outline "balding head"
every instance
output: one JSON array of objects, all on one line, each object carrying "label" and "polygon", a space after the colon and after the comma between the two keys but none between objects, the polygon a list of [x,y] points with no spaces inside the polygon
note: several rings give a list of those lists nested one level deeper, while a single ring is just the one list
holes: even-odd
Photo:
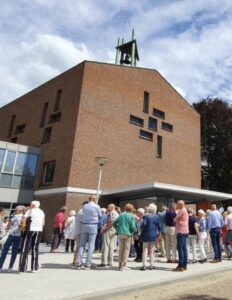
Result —
[{"label": "balding head", "polygon": [[179,209],[183,209],[185,206],[185,202],[183,200],[179,200],[177,203],[177,208]]},{"label": "balding head", "polygon": [[212,204],[211,207],[212,212],[213,211],[217,210],[217,208],[216,204]]},{"label": "balding head", "polygon": [[115,205],[112,203],[108,205],[108,211],[112,211],[115,210]]},{"label": "balding head", "polygon": [[89,197],[89,201],[94,202],[96,202],[97,198],[96,195],[90,195]]}]

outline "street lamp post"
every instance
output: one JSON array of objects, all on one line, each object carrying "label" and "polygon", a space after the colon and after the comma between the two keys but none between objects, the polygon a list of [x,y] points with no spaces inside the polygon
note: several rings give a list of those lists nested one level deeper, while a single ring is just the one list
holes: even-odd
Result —
[{"label": "street lamp post", "polygon": [[98,202],[99,196],[101,185],[102,176],[103,170],[104,165],[110,160],[104,157],[95,157],[95,161],[98,163],[99,167],[99,175],[97,189],[97,204]]}]

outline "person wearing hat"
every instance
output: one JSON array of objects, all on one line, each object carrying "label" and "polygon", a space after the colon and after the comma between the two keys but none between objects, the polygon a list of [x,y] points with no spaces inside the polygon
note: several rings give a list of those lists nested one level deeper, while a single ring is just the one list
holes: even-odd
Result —
[{"label": "person wearing hat", "polygon": [[54,253],[58,252],[58,248],[60,244],[64,232],[65,224],[65,215],[66,207],[64,206],[62,206],[57,214],[55,215],[53,229],[53,237],[51,245],[51,252]]},{"label": "person wearing hat", "polygon": [[7,226],[8,231],[9,235],[4,245],[0,260],[0,269],[2,269],[6,258],[10,248],[12,246],[11,258],[8,270],[10,272],[12,271],[17,255],[19,246],[21,241],[21,233],[20,226],[22,219],[23,216],[24,206],[17,206],[14,214],[10,220]]},{"label": "person wearing hat", "polygon": [[205,217],[206,214],[205,214],[204,210],[200,209],[199,211],[198,209],[198,221],[199,222],[195,223],[195,229],[197,233],[197,238],[200,254],[201,259],[200,262],[203,263],[207,261],[205,250],[205,244],[207,237],[207,223]]},{"label": "person wearing hat", "polygon": [[31,250],[31,272],[35,272],[39,270],[39,246],[41,239],[44,223],[45,225],[45,216],[44,212],[40,208],[40,201],[33,200],[31,203],[29,208],[23,217],[23,219],[27,225],[25,232],[25,237],[21,247],[21,251],[19,267],[19,272],[24,273],[27,269],[28,259],[28,255]]}]

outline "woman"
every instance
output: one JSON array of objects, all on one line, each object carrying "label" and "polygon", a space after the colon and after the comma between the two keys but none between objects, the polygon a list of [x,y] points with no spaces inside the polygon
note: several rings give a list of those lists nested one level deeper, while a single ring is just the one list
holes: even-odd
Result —
[{"label": "woman", "polygon": [[24,206],[17,206],[14,215],[9,222],[8,227],[9,231],[9,235],[4,245],[2,253],[0,260],[0,269],[2,269],[7,255],[11,246],[12,246],[12,251],[11,258],[8,270],[10,272],[12,271],[17,255],[19,246],[21,241],[21,232],[20,228],[22,220],[24,210]]},{"label": "woman", "polygon": [[143,266],[139,269],[145,272],[146,268],[148,251],[148,247],[149,247],[150,253],[150,269],[153,270],[154,268],[154,254],[156,242],[158,235],[160,231],[160,221],[159,216],[156,214],[157,210],[157,206],[153,203],[149,205],[147,209],[148,213],[143,217],[143,221],[141,227],[141,238],[143,245],[143,251],[142,258]]},{"label": "woman", "polygon": [[142,260],[142,243],[140,238],[141,232],[141,226],[143,221],[143,217],[145,213],[145,210],[143,208],[139,208],[137,211],[136,222],[136,230],[134,234],[134,245],[136,253],[136,257],[134,261],[139,262],[143,261]]},{"label": "woman", "polygon": [[193,209],[190,208],[188,211],[189,217],[189,222],[188,227],[189,225],[188,245],[188,252],[190,257],[190,252],[192,255],[192,263],[196,263],[196,249],[197,239],[196,226],[197,218],[195,217],[195,213]]},{"label": "woman", "polygon": [[71,252],[74,252],[75,236],[75,220],[76,212],[73,210],[72,209],[69,213],[69,216],[65,222],[65,235],[64,233],[65,239],[65,252],[69,252],[69,246],[71,242]]},{"label": "woman", "polygon": [[201,259],[200,262],[203,263],[207,261],[205,250],[205,244],[207,237],[207,223],[205,217],[206,214],[205,213],[201,208],[198,212],[198,223],[195,223],[195,229],[197,233],[197,237],[200,254]]},{"label": "woman", "polygon": [[232,237],[232,208],[230,205],[227,209],[227,216],[225,218],[225,225],[227,229],[227,232],[225,238],[225,247],[227,254],[229,260],[232,256],[232,249],[231,245]]},{"label": "woman", "polygon": [[133,213],[135,207],[131,204],[126,204],[125,207],[125,212],[120,215],[113,223],[112,225],[114,226],[119,237],[119,243],[120,241],[119,250],[119,269],[120,271],[129,270],[129,268],[127,268],[127,262],[130,250],[131,243],[131,239],[132,235],[136,228],[136,224],[135,217]]}]

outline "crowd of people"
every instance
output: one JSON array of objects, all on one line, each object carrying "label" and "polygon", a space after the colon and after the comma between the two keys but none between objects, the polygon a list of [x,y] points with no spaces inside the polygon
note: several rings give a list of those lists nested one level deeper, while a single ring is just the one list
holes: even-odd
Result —
[{"label": "crowd of people", "polygon": [[[66,218],[67,207],[61,207],[60,211],[55,215],[51,243],[51,253],[57,253],[63,237],[65,242],[65,252],[71,251],[73,255],[72,265],[78,270],[84,269],[105,268],[113,267],[116,254],[118,249],[118,271],[130,270],[128,263],[128,258],[133,256],[135,262],[141,263],[140,268],[141,272],[147,270],[149,260],[149,270],[155,269],[155,255],[165,259],[167,263],[178,264],[172,270],[176,272],[186,271],[188,263],[205,263],[210,258],[210,263],[221,263],[223,250],[229,260],[232,256],[232,207],[228,207],[223,215],[213,203],[210,210],[205,211],[201,209],[196,214],[193,209],[186,209],[184,200],[173,202],[170,208],[163,206],[158,213],[157,207],[153,202],[144,208],[135,209],[133,205],[129,203],[125,205],[123,213],[112,203],[106,208],[99,208],[96,195],[90,195],[88,200],[82,204],[82,208],[78,211],[71,210]],[[11,256],[8,271],[12,271],[18,253],[20,254],[18,271],[23,274],[27,269],[29,252],[31,256],[31,272],[39,271],[39,246],[45,221],[45,214],[40,208],[40,201],[32,201],[29,207],[17,206],[13,215],[9,219],[4,218],[5,210],[0,207],[0,242],[1,248],[0,269],[2,269],[9,250],[12,246]],[[101,262],[98,266],[92,263],[94,251],[101,252]],[[88,254],[84,260],[84,252]],[[209,257],[212,251],[214,257]]]}]

